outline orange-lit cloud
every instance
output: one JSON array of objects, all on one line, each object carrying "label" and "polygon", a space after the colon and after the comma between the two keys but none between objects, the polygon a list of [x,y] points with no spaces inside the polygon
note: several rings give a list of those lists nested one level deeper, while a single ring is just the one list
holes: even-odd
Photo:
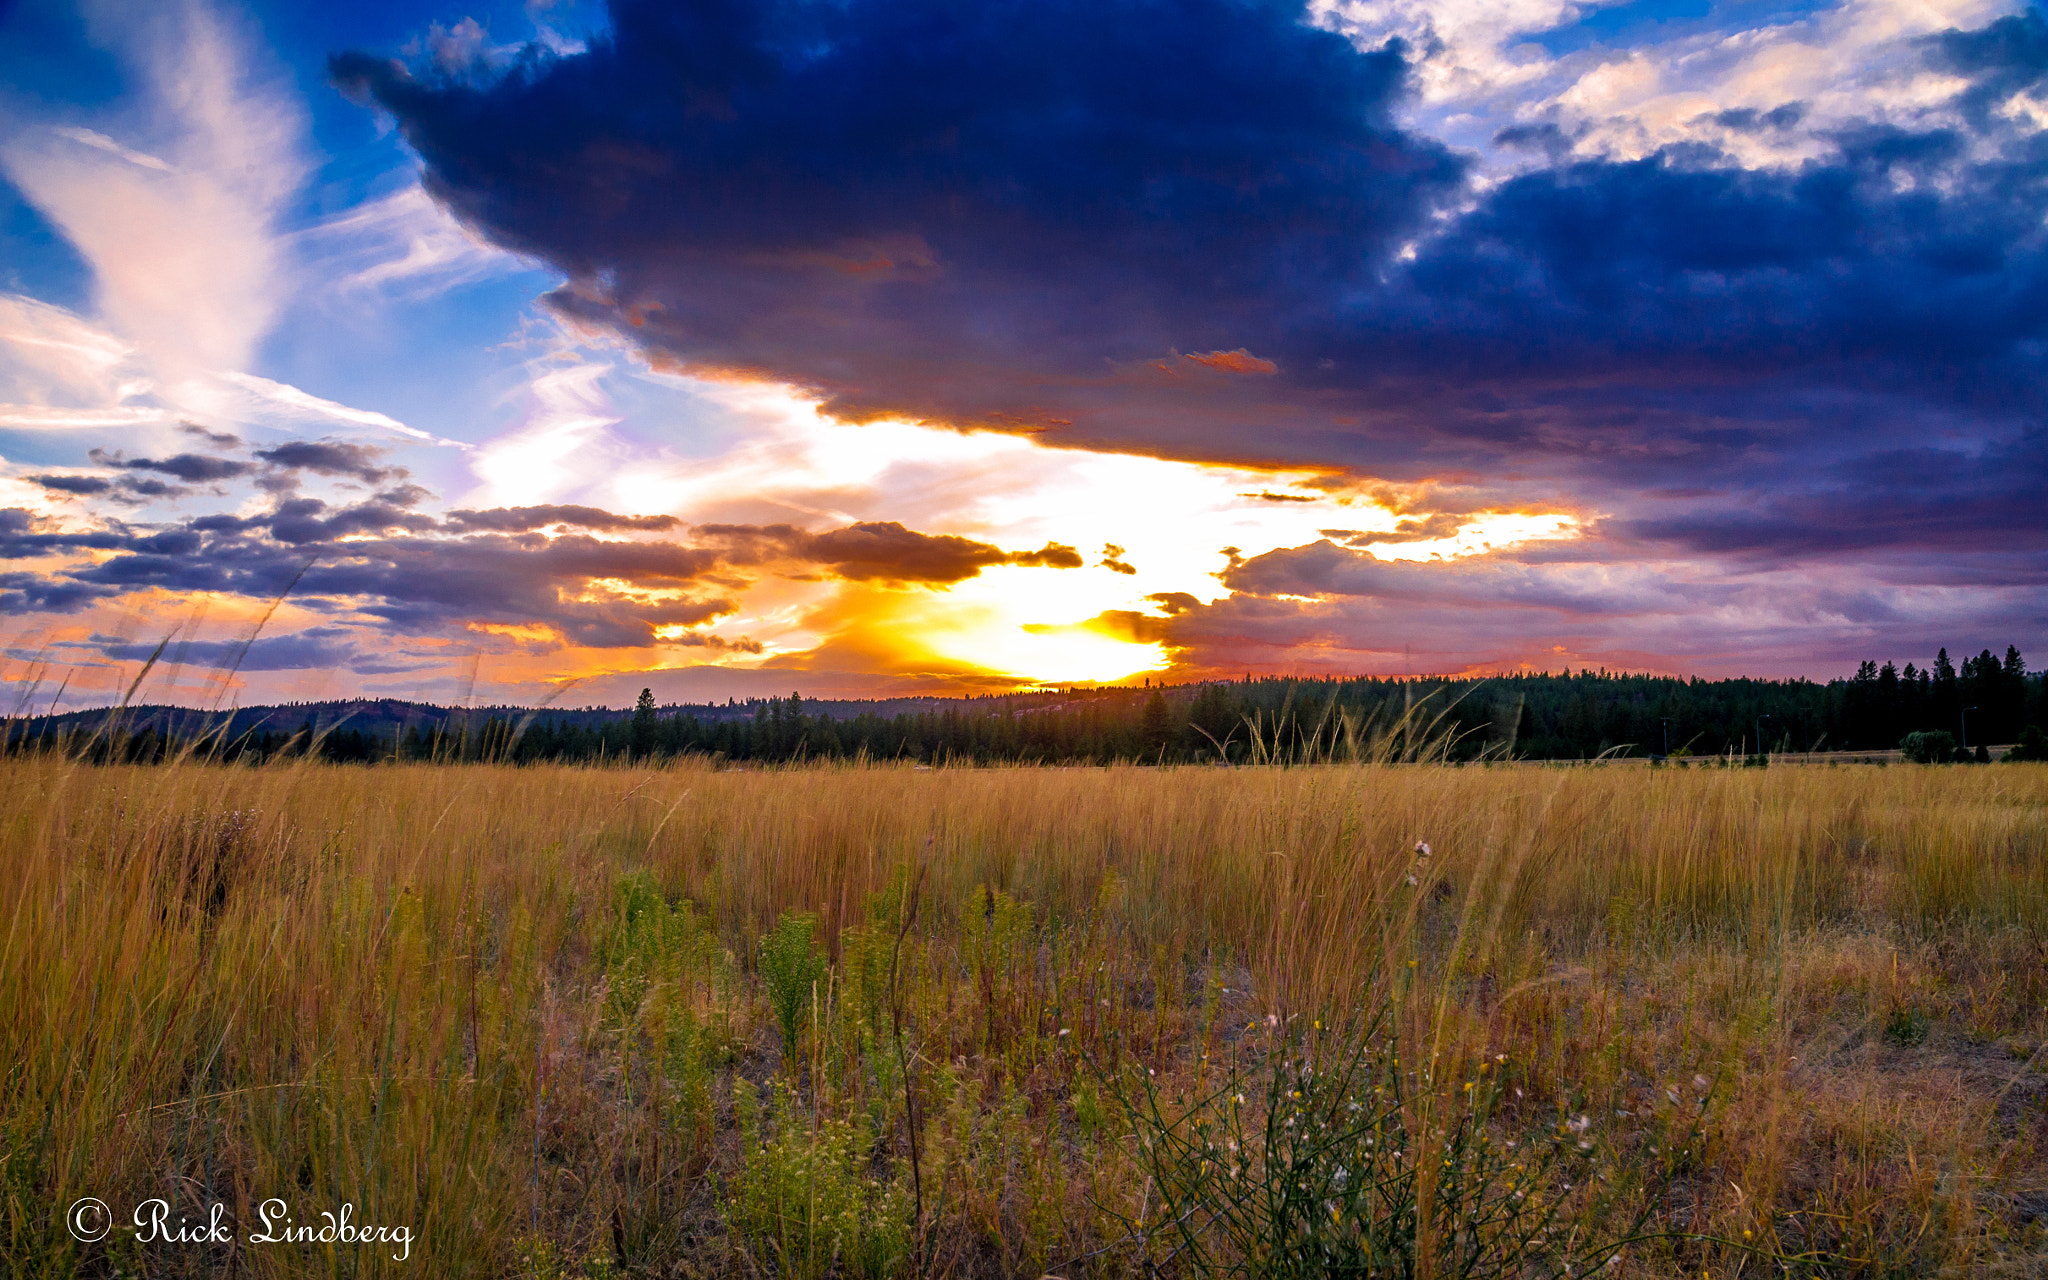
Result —
[{"label": "orange-lit cloud", "polygon": [[1231,351],[1216,351],[1205,353],[1187,353],[1184,359],[1216,371],[1235,374],[1259,374],[1270,375],[1278,373],[1278,366],[1274,361],[1255,356],[1245,349],[1241,348]]}]

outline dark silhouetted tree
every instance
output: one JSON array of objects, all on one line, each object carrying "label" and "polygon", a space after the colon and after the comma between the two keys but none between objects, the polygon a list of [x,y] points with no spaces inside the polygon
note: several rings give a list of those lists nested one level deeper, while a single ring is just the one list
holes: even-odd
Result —
[{"label": "dark silhouetted tree", "polygon": [[656,704],[650,689],[643,688],[637,699],[631,722],[631,744],[633,756],[637,759],[644,759],[652,753],[656,742],[657,726]]}]

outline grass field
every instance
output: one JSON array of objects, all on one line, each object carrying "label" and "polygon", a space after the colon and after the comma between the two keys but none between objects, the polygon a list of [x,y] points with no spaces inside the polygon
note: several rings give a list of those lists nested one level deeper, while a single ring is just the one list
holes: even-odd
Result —
[{"label": "grass field", "polygon": [[[1538,1274],[1603,1262],[1606,1242],[1633,1235],[1609,1275],[2043,1275],[2048,1250],[2048,767],[1049,769],[595,769],[433,765],[99,768],[21,757],[0,766],[0,1270],[9,1275],[829,1275],[1364,1274]],[[249,1241],[273,1198],[303,1227],[348,1204],[355,1225],[406,1230],[409,1242]],[[190,1224],[224,1205],[233,1244],[164,1242],[122,1225],[152,1197]],[[95,1244],[74,1239],[69,1206],[85,1195],[107,1202],[117,1227]]]}]

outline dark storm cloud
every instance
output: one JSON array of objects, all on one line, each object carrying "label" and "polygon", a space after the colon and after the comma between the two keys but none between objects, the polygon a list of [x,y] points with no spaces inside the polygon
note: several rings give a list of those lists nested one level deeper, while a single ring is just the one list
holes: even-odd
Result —
[{"label": "dark storm cloud", "polygon": [[[364,601],[356,609],[412,633],[445,629],[452,620],[507,626],[546,625],[576,644],[603,647],[654,645],[656,627],[702,625],[733,611],[737,604],[719,594],[703,594],[708,584],[698,581],[719,566],[717,556],[668,543],[610,543],[578,535],[549,540],[537,535],[482,535],[459,539],[392,538],[378,542],[340,544],[333,559],[317,563],[301,584],[307,593]],[[656,599],[591,589],[598,579],[624,582],[637,592],[682,590],[697,593],[681,598]]]},{"label": "dark storm cloud", "polygon": [[114,550],[130,545],[135,535],[117,522],[109,529],[80,533],[60,532],[52,522],[22,508],[0,508],[0,560],[33,558],[73,550]]},{"label": "dark storm cloud", "polygon": [[[1643,518],[1619,524],[1613,531],[1698,551],[1785,554],[1796,550],[1811,554],[1936,549],[1950,554],[2031,558],[2033,580],[2048,586],[2048,513],[2048,430],[2035,429],[2011,442],[1976,451],[1921,447],[1869,453],[1827,473],[1787,483],[1781,491],[1760,496],[1742,507],[1704,506],[1674,516]],[[2006,579],[2017,565],[2005,564],[1996,575]],[[1946,576],[1952,581],[1958,571],[1952,558]]]},{"label": "dark storm cloud", "polygon": [[488,89],[414,78],[394,64],[356,53],[334,60],[335,79],[391,108],[427,162],[430,189],[497,241],[556,262],[571,278],[553,301],[571,314],[616,320],[661,355],[695,366],[755,370],[815,387],[844,415],[897,412],[956,421],[1043,425],[1066,415],[1060,385],[1180,351],[1243,355],[1259,371],[1274,367],[1248,338],[1367,280],[1405,230],[1457,189],[1463,163],[1391,123],[1406,71],[1398,52],[1359,53],[1339,36],[1303,25],[1298,6],[1249,0],[1096,0],[693,3],[616,0],[610,32],[581,56],[535,61]]},{"label": "dark storm cloud", "polygon": [[1975,127],[1987,130],[1999,127],[1994,115],[1996,108],[2016,94],[2036,88],[2048,77],[2048,24],[2039,10],[2031,9],[2024,14],[2002,18],[1977,31],[1950,31],[1926,39],[1931,63],[1973,81],[1960,100]]},{"label": "dark storm cloud", "polygon": [[[1697,142],[1631,161],[1570,160],[1570,138],[1542,124],[1501,135],[1551,163],[1475,192],[1458,157],[1393,123],[1406,72],[1399,47],[1366,52],[1302,23],[1299,5],[1245,3],[724,3],[615,0],[611,33],[575,56],[532,55],[494,85],[436,80],[362,54],[335,59],[336,80],[390,110],[426,163],[429,188],[475,228],[504,246],[554,262],[569,280],[551,299],[565,313],[615,324],[660,362],[782,379],[816,390],[832,412],[1042,430],[1053,440],[1177,456],[1347,467],[1384,479],[1508,475],[1524,495],[1618,512],[1617,530],[1764,555],[1856,554],[1921,529],[1948,547],[2000,538],[2014,519],[1991,472],[1949,491],[1950,515],[1896,524],[1911,492],[1859,464],[1920,449],[1976,454],[2018,449],[2047,415],[2038,364],[2048,338],[2048,153],[2000,111],[2048,68],[2048,20],[2035,12],[1922,42],[1916,56],[1963,81],[1950,126],[1839,128],[1805,164],[1754,171]],[[1794,102],[1712,121],[1732,133],[1780,132],[1804,118]],[[1682,486],[1714,491],[1687,513],[1643,494]]]}]

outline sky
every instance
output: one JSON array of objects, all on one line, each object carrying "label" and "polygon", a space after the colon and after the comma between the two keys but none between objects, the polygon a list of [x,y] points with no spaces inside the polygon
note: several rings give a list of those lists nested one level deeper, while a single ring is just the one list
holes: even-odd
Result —
[{"label": "sky", "polygon": [[877,697],[1262,675],[1473,674],[1569,668],[1829,678],[1865,659],[2048,644],[2048,17],[1992,0],[1623,0],[1030,0],[431,0],[357,4],[0,0],[0,681],[11,712],[139,699],[213,705],[367,696],[584,706],[767,696]]}]

